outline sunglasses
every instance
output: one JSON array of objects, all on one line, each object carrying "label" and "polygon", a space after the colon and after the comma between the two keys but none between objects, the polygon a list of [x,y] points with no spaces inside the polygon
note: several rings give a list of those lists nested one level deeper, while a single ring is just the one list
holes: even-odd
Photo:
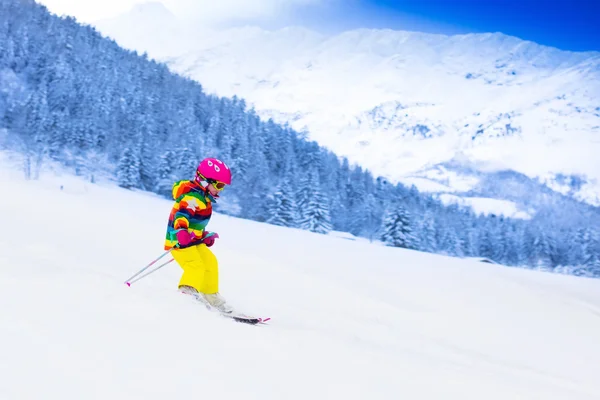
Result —
[{"label": "sunglasses", "polygon": [[207,183],[208,182],[213,185],[213,186],[216,190],[221,191],[225,188],[226,184],[217,180],[207,179]]},{"label": "sunglasses", "polygon": [[[203,181],[207,182],[208,184],[212,184],[215,189],[219,191],[221,191],[226,187],[226,183],[217,180],[206,178],[198,172],[196,174],[196,180],[199,184]],[[205,185],[201,185],[204,186],[205,188]]]}]

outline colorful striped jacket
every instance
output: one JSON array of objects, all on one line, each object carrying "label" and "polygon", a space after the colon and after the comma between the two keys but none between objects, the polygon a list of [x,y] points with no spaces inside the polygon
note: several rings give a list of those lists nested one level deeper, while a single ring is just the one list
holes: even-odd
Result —
[{"label": "colorful striped jacket", "polygon": [[[183,180],[175,183],[172,190],[173,198],[175,202],[169,216],[166,238],[164,247],[166,251],[172,248],[178,243],[176,235],[179,230],[185,229],[199,238],[206,237],[205,229],[212,215],[212,207],[211,196],[204,188],[192,181],[187,180]],[[199,244],[201,241],[196,241],[180,248],[188,247]]]}]

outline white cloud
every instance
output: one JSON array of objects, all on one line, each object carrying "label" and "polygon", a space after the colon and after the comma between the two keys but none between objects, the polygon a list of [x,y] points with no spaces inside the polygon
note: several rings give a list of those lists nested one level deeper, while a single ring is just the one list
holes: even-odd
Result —
[{"label": "white cloud", "polygon": [[[249,21],[258,20],[267,21],[290,16],[299,8],[327,5],[340,0],[159,0],[152,2],[162,3],[179,18],[205,25],[218,25],[240,20]],[[126,12],[135,5],[153,1],[134,0],[37,0],[58,15],[73,15],[80,21],[89,23],[95,21],[116,16]]]},{"label": "white cloud", "polygon": [[80,22],[90,23],[101,19],[113,17],[125,12],[131,8],[136,4],[144,3],[144,0],[55,0],[35,0],[39,3],[44,5],[52,12],[58,15],[68,15],[76,17]]},{"label": "white cloud", "polygon": [[326,0],[223,0],[217,1],[213,0],[163,0],[163,3],[174,12],[177,16],[192,18],[210,24],[219,23],[232,20],[249,19],[268,19],[273,18],[291,11],[296,7],[315,5],[326,2]]}]

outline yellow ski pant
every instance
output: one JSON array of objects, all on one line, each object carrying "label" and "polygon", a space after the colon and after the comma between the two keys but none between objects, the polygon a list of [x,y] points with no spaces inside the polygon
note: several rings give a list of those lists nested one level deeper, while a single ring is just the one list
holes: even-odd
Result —
[{"label": "yellow ski pant", "polygon": [[176,249],[172,251],[172,256],[184,271],[179,283],[179,287],[184,286],[190,286],[202,293],[209,294],[213,294],[218,292],[218,263],[215,256],[209,248],[204,244],[200,244],[182,249]]}]

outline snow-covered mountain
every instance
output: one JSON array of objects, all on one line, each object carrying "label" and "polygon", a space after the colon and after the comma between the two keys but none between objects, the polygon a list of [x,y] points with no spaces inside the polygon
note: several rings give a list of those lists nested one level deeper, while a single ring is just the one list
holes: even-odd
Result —
[{"label": "snow-covered mountain", "polygon": [[[127,23],[133,17],[126,15],[118,21],[100,21],[97,28],[126,46],[144,50],[168,63],[173,70],[197,80],[210,92],[227,96],[237,95],[246,99],[263,117],[285,122],[340,155],[394,181],[422,182],[421,188],[431,187],[439,163],[461,160],[484,171],[515,170],[560,192],[595,205],[600,204],[600,53],[562,51],[498,33],[458,35],[451,36],[388,30],[359,29],[329,36],[298,27],[272,31],[251,27],[199,34],[174,35],[168,39],[174,43],[166,52],[163,43],[133,38]],[[186,48],[185,54],[176,54],[182,46]],[[163,26],[155,24],[158,33]]]},{"label": "snow-covered mountain", "polygon": [[339,238],[214,214],[208,227],[222,236],[212,248],[220,262],[220,291],[238,310],[273,317],[269,326],[246,326],[215,316],[176,290],[182,272],[174,262],[128,288],[122,282],[161,253],[165,227],[172,202],[148,193],[132,192],[102,181],[95,184],[45,168],[39,181],[23,181],[19,164],[8,163],[0,153],[0,180],[3,193],[18,194],[0,196],[0,219],[5,227],[0,233],[0,400],[58,399],[155,399],[190,398],[281,400],[330,399],[417,399],[504,400],[508,399],[593,400],[600,396],[597,368],[600,357],[600,280],[533,271],[376,245],[349,235]]},{"label": "snow-covered mountain", "polygon": [[134,5],[128,13],[116,17],[100,21],[94,25],[104,33],[117,40],[119,44],[123,47],[141,52],[148,52],[153,58],[162,59],[187,53],[190,49],[194,47],[198,37],[212,36],[213,32],[206,28],[185,23],[180,20],[160,2],[148,2]]}]

